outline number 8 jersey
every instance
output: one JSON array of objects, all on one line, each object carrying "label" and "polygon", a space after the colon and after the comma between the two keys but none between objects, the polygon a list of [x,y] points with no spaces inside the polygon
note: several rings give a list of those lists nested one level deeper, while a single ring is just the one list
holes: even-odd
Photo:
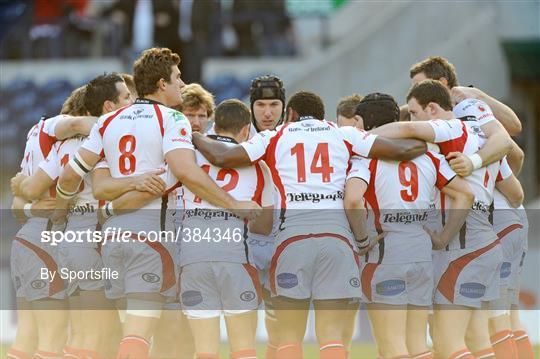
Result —
[{"label": "number 8 jersey", "polygon": [[271,170],[273,182],[280,196],[276,207],[280,209],[280,230],[284,232],[281,239],[289,235],[327,232],[341,234],[351,238],[351,233],[343,208],[344,189],[351,156],[356,155],[367,157],[377,136],[351,127],[337,128],[333,123],[308,117],[302,117],[297,122],[284,124],[273,131],[260,132],[242,145],[253,162],[263,159]]}]

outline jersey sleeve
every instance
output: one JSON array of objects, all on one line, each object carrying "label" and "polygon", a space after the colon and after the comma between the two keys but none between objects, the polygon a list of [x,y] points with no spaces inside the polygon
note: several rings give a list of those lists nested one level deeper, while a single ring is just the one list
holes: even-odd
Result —
[{"label": "jersey sleeve", "polygon": [[368,132],[361,130],[351,126],[346,126],[338,129],[344,136],[344,140],[348,146],[350,146],[353,155],[356,155],[364,157],[368,157],[372,147],[377,137],[377,135],[372,134]]},{"label": "jersey sleeve", "polygon": [[513,173],[507,161],[506,155],[504,158],[500,160],[500,168],[497,175],[496,179],[496,183],[504,180],[512,176],[514,174]]},{"label": "jersey sleeve", "polygon": [[266,130],[258,133],[249,140],[240,144],[244,148],[252,162],[256,162],[264,158],[266,154],[267,147],[269,146],[271,138],[276,135],[276,131]]},{"label": "jersey sleeve", "polygon": [[492,109],[484,102],[480,100],[476,99],[465,99],[456,105],[453,110],[454,115],[458,118],[473,116],[475,117],[479,125],[481,126],[495,120]]},{"label": "jersey sleeve", "polygon": [[460,120],[454,119],[456,120],[432,120],[428,121],[434,131],[435,135],[434,143],[438,143],[451,141],[462,137],[464,129]]},{"label": "jersey sleeve", "polygon": [[52,180],[56,180],[59,176],[62,168],[58,154],[58,146],[55,145],[48,155],[46,159],[39,163],[39,168],[42,169]]},{"label": "jersey sleeve", "polygon": [[432,151],[428,151],[427,155],[431,160],[435,168],[436,172],[436,181],[435,186],[441,191],[457,174],[453,171],[443,155]]},{"label": "jersey sleeve", "polygon": [[98,162],[94,168],[95,169],[108,169],[110,168],[106,159],[104,158]]},{"label": "jersey sleeve", "polygon": [[163,144],[163,154],[165,154],[172,150],[179,149],[185,149],[194,150],[194,147],[192,143],[192,132],[190,124],[187,118],[180,112],[168,109],[167,110],[167,114],[164,121]]},{"label": "jersey sleeve", "polygon": [[68,117],[65,115],[59,115],[54,117],[46,119],[44,122],[44,127],[43,125],[42,132],[46,135],[47,135],[52,142],[56,142],[58,140],[57,139],[55,135],[55,131],[56,127],[59,122]]},{"label": "jersey sleeve", "polygon": [[351,179],[352,178],[358,178],[364,180],[368,185],[370,182],[371,174],[364,160],[363,160],[358,157],[353,157],[351,160],[351,166],[350,170],[347,175],[347,180]]},{"label": "jersey sleeve", "polygon": [[101,123],[99,120],[92,128],[88,137],[83,143],[81,147],[97,155],[101,155],[103,151],[103,139],[101,134],[99,130],[99,127]]}]

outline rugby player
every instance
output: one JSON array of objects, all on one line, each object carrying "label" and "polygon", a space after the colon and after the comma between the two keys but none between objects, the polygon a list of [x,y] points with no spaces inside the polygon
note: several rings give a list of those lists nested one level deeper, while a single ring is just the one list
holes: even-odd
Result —
[{"label": "rugby player", "polygon": [[[84,355],[91,358],[98,357],[98,352],[105,354],[105,344],[112,333],[102,330],[104,323],[107,328],[114,325],[114,312],[97,310],[93,310],[107,305],[103,292],[104,281],[89,278],[69,280],[67,293],[70,304],[70,336],[64,352],[71,355]],[[121,76],[113,73],[99,76],[71,96],[77,98],[79,103],[74,105],[74,110],[82,114],[86,112],[98,116],[106,112],[131,104],[131,97],[128,89]],[[63,168],[69,160],[78,150],[85,138],[80,136],[78,137],[55,143],[46,160],[40,163],[38,171],[21,182],[20,189],[22,195],[30,199],[34,199],[54,184]],[[92,185],[90,176],[85,176],[84,181],[81,185],[81,192],[70,209],[65,230],[77,233],[89,230],[94,231],[98,226],[98,202],[92,195]],[[97,243],[87,243],[85,239],[83,243],[59,243],[58,247],[60,268],[65,268],[71,271],[101,270],[103,266],[97,247]]]},{"label": "rugby player", "polygon": [[336,110],[337,119],[336,122],[339,127],[346,126],[350,126],[362,128],[359,123],[359,117],[357,117],[356,112],[357,107],[362,99],[362,97],[358,94],[354,93],[354,94],[344,97],[339,101]]},{"label": "rugby player", "polygon": [[[58,280],[50,282],[41,279],[40,270],[49,266],[58,266],[57,248],[41,244],[41,233],[49,227],[46,209],[47,199],[50,195],[54,196],[54,191],[34,193],[28,192],[22,193],[20,186],[25,179],[38,171],[38,166],[49,154],[53,146],[57,141],[78,135],[87,135],[97,118],[85,115],[78,105],[83,89],[81,88],[74,91],[63,105],[61,115],[41,120],[31,128],[28,134],[21,170],[11,181],[11,188],[14,195],[13,208],[23,205],[23,212],[26,216],[24,225],[14,238],[11,254],[12,277],[16,289],[18,324],[16,338],[7,355],[11,358],[29,358],[33,355],[62,355],[62,349],[66,342],[67,314],[61,309],[65,308],[65,290],[62,282]],[[39,201],[31,201],[22,197],[31,198],[44,197]]]},{"label": "rugby player", "polygon": [[[239,202],[217,186],[195,162],[193,147],[191,143],[191,128],[187,119],[180,113],[170,108],[181,103],[181,89],[184,85],[178,67],[180,60],[178,55],[165,48],[153,48],[143,52],[134,65],[134,78],[139,98],[132,105],[100,117],[89,138],[62,172],[57,185],[57,205],[52,220],[60,224],[64,219],[68,201],[76,195],[82,176],[90,171],[102,157],[106,159],[113,177],[127,177],[164,167],[165,161],[175,176],[199,196],[213,204],[226,208],[243,217],[255,217],[261,208],[253,202]],[[160,316],[163,303],[168,296],[174,296],[176,288],[176,277],[173,257],[174,249],[171,243],[147,242],[145,233],[163,230],[160,208],[167,207],[167,203],[175,199],[169,196],[161,201],[156,200],[135,212],[111,217],[106,223],[104,229],[116,227],[128,235],[131,241],[126,245],[119,241],[112,241],[102,248],[104,265],[114,268],[118,267],[125,276],[112,283],[106,295],[111,298],[127,297],[127,307],[124,329],[124,337],[118,349],[118,358],[147,358],[155,323]],[[130,263],[124,268],[123,262]],[[109,211],[115,210],[109,206]]]},{"label": "rugby player", "polygon": [[[433,269],[431,261],[432,242],[423,227],[428,218],[429,206],[436,194],[436,188],[452,198],[452,207],[443,231],[447,237],[454,237],[463,224],[474,197],[467,183],[452,171],[443,156],[432,151],[409,161],[397,162],[355,159],[345,187],[345,206],[350,224],[356,238],[368,237],[368,233],[373,237],[384,232],[384,238],[380,239],[367,254],[367,262],[362,268],[361,284],[380,358],[432,358],[426,339],[428,311],[432,304],[433,280]],[[357,107],[356,114],[363,129],[368,130],[399,120],[399,107],[390,94],[374,93],[365,96]],[[369,233],[365,227],[366,219],[363,202],[364,197],[369,209],[368,215]]]},{"label": "rugby player", "polygon": [[[182,224],[182,238],[180,254],[181,273],[180,284],[180,293],[183,311],[188,317],[195,341],[197,358],[218,358],[220,346],[220,314],[224,313],[232,359],[256,358],[255,346],[256,312],[261,300],[261,288],[255,268],[250,262],[251,255],[246,242],[244,221],[225,210],[210,205],[191,192],[188,188],[184,188],[183,198],[185,205]],[[272,183],[265,182],[264,171],[259,164],[239,169],[223,169],[212,165],[197,151],[197,163],[219,184],[238,200],[254,199],[272,211],[273,199]],[[250,111],[240,100],[228,100],[221,103],[215,110],[215,127],[216,135],[208,135],[212,139],[230,145],[248,140],[250,125]],[[250,227],[258,226],[250,220]],[[266,232],[272,229],[269,225]]]},{"label": "rugby player", "polygon": [[[350,299],[359,296],[359,282],[353,238],[343,210],[343,193],[349,160],[353,154],[399,160],[408,160],[425,152],[425,144],[409,140],[397,142],[374,136],[351,127],[338,128],[324,120],[324,104],[318,96],[309,92],[299,92],[291,97],[286,107],[287,122],[273,131],[264,131],[239,145],[227,146],[194,133],[193,139],[196,146],[211,163],[220,167],[242,167],[264,159],[271,171],[274,183],[279,191],[279,231],[270,270],[270,280],[280,333],[280,345],[276,353],[277,358],[301,357],[303,340],[310,300],[314,301],[316,313],[316,330],[321,352],[321,358],[346,358],[346,352],[342,343],[342,316],[344,311],[323,309],[345,309]],[[315,200],[317,208],[322,209],[325,213],[313,211]],[[313,231],[313,223],[317,223],[317,230]]]},{"label": "rugby player", "polygon": [[[433,254],[436,278],[434,328],[434,344],[437,355],[446,358],[456,358],[477,356],[488,357],[493,354],[489,337],[487,311],[478,309],[488,309],[488,302],[499,297],[499,273],[502,262],[502,253],[497,237],[489,220],[489,207],[493,199],[493,193],[495,186],[513,205],[519,205],[523,199],[523,193],[516,178],[510,173],[505,159],[476,170],[466,178],[474,193],[475,200],[466,222],[460,231],[460,235],[450,239],[441,239],[440,233],[429,231],[436,250]],[[392,123],[376,129],[372,132],[394,138],[413,137],[438,144],[443,155],[447,156],[453,152],[459,152],[469,156],[484,147],[484,138],[479,136],[481,130],[476,116],[470,116],[457,120],[452,112],[450,93],[438,80],[424,80],[411,88],[407,97],[409,109],[413,122]],[[465,338],[468,329],[473,330],[476,335],[474,341],[468,340],[466,347]],[[447,206],[447,198],[441,195],[441,207],[443,211]],[[490,109],[486,106],[485,111],[490,114]],[[441,119],[436,121],[427,120]]]}]

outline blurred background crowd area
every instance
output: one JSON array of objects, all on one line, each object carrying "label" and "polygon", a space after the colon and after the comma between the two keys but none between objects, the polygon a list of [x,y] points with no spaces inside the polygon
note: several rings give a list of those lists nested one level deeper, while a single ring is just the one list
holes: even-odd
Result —
[{"label": "blurred background crowd area", "polygon": [[262,74],[275,74],[284,80],[287,97],[301,89],[314,91],[325,100],[327,120],[335,120],[335,109],[339,99],[352,93],[387,92],[403,104],[410,85],[409,72],[411,65],[431,55],[444,56],[455,65],[461,86],[473,85],[511,106],[522,120],[523,130],[515,139],[526,153],[525,167],[520,177],[529,198],[533,200],[540,194],[540,147],[536,144],[540,135],[540,0],[508,1],[417,1],[413,0],[385,1],[337,0],[32,0],[0,0],[0,136],[1,184],[18,170],[28,129],[43,116],[55,116],[72,90],[105,71],[131,72],[133,60],[145,49],[155,46],[169,47],[180,54],[182,77],[186,83],[199,82],[215,96],[216,103],[229,98],[247,99],[251,79]]}]

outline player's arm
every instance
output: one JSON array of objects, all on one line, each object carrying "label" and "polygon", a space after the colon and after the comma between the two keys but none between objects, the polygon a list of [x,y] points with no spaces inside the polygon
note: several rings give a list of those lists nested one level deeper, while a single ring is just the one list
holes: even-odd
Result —
[{"label": "player's arm", "polygon": [[79,135],[87,136],[90,132],[97,120],[97,117],[87,116],[66,116],[58,122],[55,127],[54,130],[55,137],[60,140],[62,140],[73,137]]},{"label": "player's arm", "polygon": [[512,140],[513,144],[512,149],[507,153],[506,157],[508,164],[513,172],[517,177],[520,173],[524,162],[524,155],[525,157],[523,150],[513,141]]},{"label": "player's arm", "polygon": [[41,197],[45,191],[49,189],[54,183],[54,179],[52,179],[43,169],[39,168],[33,175],[27,177],[20,183],[18,192],[21,197],[28,201],[32,201],[37,199]]},{"label": "player's arm", "polygon": [[369,132],[392,139],[415,139],[427,142],[435,142],[435,132],[432,126],[426,121],[416,121],[414,122],[394,122],[375,128]]},{"label": "player's arm", "polygon": [[161,196],[165,189],[165,183],[159,176],[165,172],[165,169],[161,169],[148,172],[138,176],[119,178],[114,178],[112,177],[108,168],[95,168],[92,172],[92,188],[94,197],[99,200],[111,201],[131,191],[147,192],[154,196]]},{"label": "player's arm", "polygon": [[[197,165],[194,151],[189,149],[175,149],[166,153],[165,158],[168,165],[174,176],[193,193],[199,197],[215,206],[231,210],[239,216],[253,218],[257,217],[260,213],[260,206],[250,201],[238,201],[222,189]],[[241,147],[240,151],[245,151]]]},{"label": "player's arm", "polygon": [[369,153],[369,158],[376,158],[384,160],[407,161],[426,153],[427,149],[427,145],[424,141],[413,139],[391,139],[380,136],[377,136]]},{"label": "player's arm", "polygon": [[367,240],[368,237],[367,230],[366,211],[363,198],[364,194],[367,189],[367,183],[363,180],[359,178],[351,178],[346,181],[344,200],[344,208],[350,226],[356,241],[364,243],[367,245],[369,244]]},{"label": "player's arm", "polygon": [[510,135],[515,136],[521,133],[522,127],[520,120],[513,110],[508,106],[487,94],[481,90],[476,88],[464,87],[458,86],[451,89],[451,94],[454,101],[458,103],[468,98],[474,98],[485,102],[492,110],[494,115]]},{"label": "player's arm", "polygon": [[474,196],[468,183],[462,178],[456,175],[452,180],[443,187],[441,191],[450,198],[452,204],[450,210],[446,211],[447,217],[445,225],[439,235],[426,229],[431,236],[433,244],[433,248],[437,250],[443,249],[460,230],[462,227],[467,217],[469,211],[474,201]]},{"label": "player's arm", "polygon": [[524,198],[524,194],[523,189],[519,180],[512,174],[511,176],[503,180],[496,182],[496,188],[505,196],[509,203],[512,207],[516,208],[522,205]]},{"label": "player's arm", "polygon": [[193,133],[192,138],[193,144],[212,165],[223,168],[233,168],[249,166],[252,162],[246,150],[241,145],[229,146],[219,141],[213,140],[199,133]]}]

